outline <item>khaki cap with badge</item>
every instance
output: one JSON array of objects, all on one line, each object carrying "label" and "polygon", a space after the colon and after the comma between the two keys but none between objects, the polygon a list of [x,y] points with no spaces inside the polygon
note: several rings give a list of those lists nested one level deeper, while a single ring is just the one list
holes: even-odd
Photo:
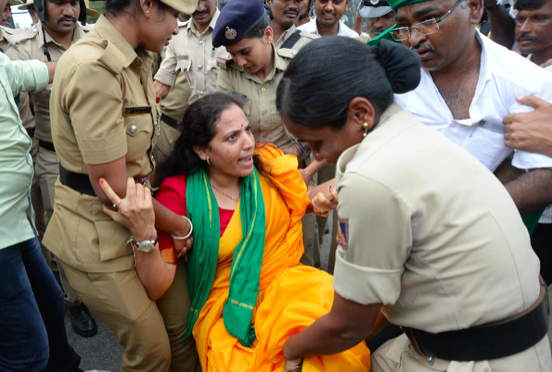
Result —
[{"label": "khaki cap with badge", "polygon": [[362,0],[359,10],[359,15],[364,18],[378,18],[384,16],[393,11],[389,5],[386,0]]}]

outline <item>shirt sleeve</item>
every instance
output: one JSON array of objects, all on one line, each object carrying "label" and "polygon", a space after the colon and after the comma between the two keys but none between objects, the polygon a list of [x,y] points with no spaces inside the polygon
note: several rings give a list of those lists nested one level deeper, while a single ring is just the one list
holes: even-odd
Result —
[{"label": "shirt sleeve", "polygon": [[[156,200],[170,210],[182,216],[186,216],[186,183],[184,177],[169,177],[161,185],[158,193],[156,197]],[[168,234],[159,231],[158,238],[161,255],[165,262],[175,265],[178,258],[178,255],[174,247],[172,239]]]},{"label": "shirt sleeve", "polygon": [[401,277],[412,245],[411,218],[412,214],[409,207],[393,192],[385,186],[373,180],[358,174],[346,174],[339,182],[338,189],[339,203],[337,208],[338,216],[338,229],[337,238],[339,245],[336,256],[334,275],[334,288],[337,293],[348,300],[363,304],[374,304],[393,305],[401,294]]},{"label": "shirt sleeve", "polygon": [[[552,158],[545,155],[523,151],[516,150],[513,158],[512,165],[519,169],[549,168],[552,168]],[[543,85],[542,89],[534,95],[552,104],[552,79],[549,79],[548,84]],[[510,113],[520,113],[533,111],[534,109],[528,106],[520,104],[519,102],[515,101],[512,105]]]},{"label": "shirt sleeve", "polygon": [[158,71],[154,78],[154,80],[171,87],[175,86],[176,79],[178,75],[178,71],[176,69],[176,57],[173,50],[172,43],[167,47],[165,58],[162,61]]},{"label": "shirt sleeve", "polygon": [[2,56],[3,64],[5,68],[9,84],[14,95],[15,96],[21,92],[36,92],[45,88],[49,82],[49,76],[48,69],[44,63],[35,60],[27,61],[10,61],[8,57]]},{"label": "shirt sleeve", "polygon": [[216,91],[217,90],[219,92],[228,93],[234,90],[233,87],[228,71],[225,69],[220,69],[218,74]]},{"label": "shirt sleeve", "polygon": [[[56,94],[56,89],[63,89],[62,104],[64,110],[69,114],[79,149],[86,164],[93,165],[109,163],[126,155],[127,151],[127,138],[123,115],[123,93],[119,79],[105,68],[94,61],[78,65],[70,79],[61,79],[54,83],[53,94]],[[58,62],[58,68],[63,67]]]}]

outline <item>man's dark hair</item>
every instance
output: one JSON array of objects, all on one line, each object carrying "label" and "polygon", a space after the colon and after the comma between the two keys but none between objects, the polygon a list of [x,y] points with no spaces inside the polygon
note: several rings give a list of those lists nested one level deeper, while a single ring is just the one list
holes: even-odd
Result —
[{"label": "man's dark hair", "polygon": [[315,40],[303,47],[290,63],[277,89],[276,105],[282,116],[297,124],[308,127],[329,127],[337,131],[346,124],[349,104],[356,97],[364,97],[370,101],[376,112],[376,121],[393,102],[393,93],[405,93],[416,88],[420,80],[421,71],[420,58],[416,53],[403,46],[384,39],[374,48],[353,39],[336,36],[329,36]]},{"label": "man's dark hair", "polygon": [[519,10],[535,10],[540,8],[547,4],[550,0],[516,0],[514,4],[514,9]]}]

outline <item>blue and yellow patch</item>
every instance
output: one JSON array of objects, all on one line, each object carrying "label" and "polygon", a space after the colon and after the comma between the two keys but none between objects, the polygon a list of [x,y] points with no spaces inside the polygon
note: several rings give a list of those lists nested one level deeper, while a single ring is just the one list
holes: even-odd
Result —
[{"label": "blue and yellow patch", "polygon": [[348,219],[346,218],[340,218],[338,215],[338,229],[336,237],[337,243],[341,246],[343,250],[347,250],[348,246],[348,240],[349,232]]}]

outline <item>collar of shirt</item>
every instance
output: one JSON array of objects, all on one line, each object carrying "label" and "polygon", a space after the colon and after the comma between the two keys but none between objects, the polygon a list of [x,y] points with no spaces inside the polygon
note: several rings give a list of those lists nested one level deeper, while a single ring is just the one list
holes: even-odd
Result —
[{"label": "collar of shirt", "polygon": [[297,27],[294,25],[292,25],[289,29],[285,31],[275,43],[283,43],[292,35],[297,31]]},{"label": "collar of shirt", "polygon": [[[72,45],[82,38],[85,34],[82,28],[78,22],[77,23],[73,33],[73,37],[71,42],[71,46]],[[43,49],[44,43],[44,37],[43,28],[39,20],[39,26],[37,29],[38,33],[38,37],[39,47]],[[46,42],[49,44],[54,44],[58,47],[64,50],[67,48],[54,40],[48,32],[44,29],[46,37]]]},{"label": "collar of shirt", "polygon": [[[204,31],[203,33],[212,33],[216,24],[216,22],[220,14],[220,12],[217,7],[214,15],[209,25]],[[192,32],[198,37],[201,35],[197,29],[194,23],[192,18],[190,18],[187,23],[187,24],[186,36],[188,36],[190,32]]]},{"label": "collar of shirt", "polygon": [[138,58],[147,58],[147,52],[141,48],[136,51],[133,49],[127,41],[119,32],[107,19],[104,15],[101,15],[91,33],[97,33],[101,40],[105,40],[113,44],[120,53],[124,61],[123,67],[127,68]]},{"label": "collar of shirt", "polygon": [[[317,34],[315,35],[321,36],[318,31],[317,18],[315,17],[309,22],[299,27],[299,30],[307,32]],[[348,27],[341,21],[339,21],[339,27],[338,31],[337,36],[342,36],[346,37],[355,38],[359,36],[356,32],[352,30]]]}]

